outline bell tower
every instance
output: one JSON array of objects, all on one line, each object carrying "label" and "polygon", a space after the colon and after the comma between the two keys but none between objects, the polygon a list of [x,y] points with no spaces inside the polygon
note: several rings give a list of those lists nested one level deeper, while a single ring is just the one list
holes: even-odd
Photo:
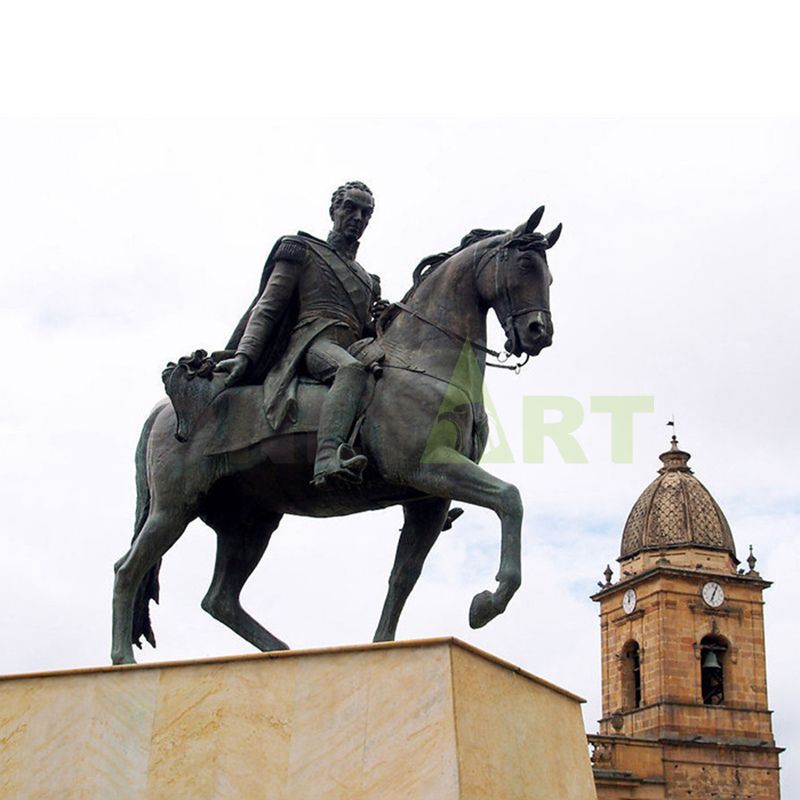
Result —
[{"label": "bell tower", "polygon": [[757,571],[751,548],[746,569],[740,568],[731,531],[723,512],[688,465],[690,454],[680,449],[673,435],[670,449],[662,455],[658,477],[645,489],[631,510],[623,531],[617,582],[609,566],[600,590],[591,598],[600,604],[602,647],[602,715],[599,734],[590,737],[599,800],[620,800],[627,798],[706,800],[779,800],[778,754],[773,738],[767,690],[762,592],[771,585]]}]

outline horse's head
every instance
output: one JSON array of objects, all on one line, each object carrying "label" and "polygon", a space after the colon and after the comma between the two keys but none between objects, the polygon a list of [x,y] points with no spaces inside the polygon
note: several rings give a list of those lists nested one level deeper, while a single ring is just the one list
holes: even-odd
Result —
[{"label": "horse's head", "polygon": [[549,290],[552,279],[545,252],[555,244],[561,233],[561,223],[547,235],[535,231],[544,212],[544,207],[539,207],[526,222],[502,237],[492,238],[479,264],[478,286],[483,298],[494,309],[507,337],[505,350],[519,357],[523,353],[534,356],[552,343],[553,329],[549,301]]}]

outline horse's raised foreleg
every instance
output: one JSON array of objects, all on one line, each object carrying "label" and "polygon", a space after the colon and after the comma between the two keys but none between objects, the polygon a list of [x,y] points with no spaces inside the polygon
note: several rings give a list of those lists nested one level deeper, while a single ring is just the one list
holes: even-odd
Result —
[{"label": "horse's raised foreleg", "polygon": [[395,560],[389,581],[389,586],[381,617],[374,636],[374,641],[394,641],[400,615],[407,599],[419,578],[425,559],[440,533],[445,521],[450,501],[438,498],[429,498],[404,505],[404,523],[398,544]]},{"label": "horse's raised foreleg", "polygon": [[285,650],[289,647],[263,627],[241,607],[240,594],[245,583],[261,559],[272,535],[281,520],[281,514],[275,514],[256,523],[233,520],[212,522],[217,535],[217,554],[214,574],[210,587],[201,604],[205,611],[262,651]]},{"label": "horse's raised foreleg", "polygon": [[135,539],[126,555],[115,564],[115,573],[113,603],[112,645],[111,657],[113,664],[126,664],[135,663],[132,646],[133,608],[137,590],[142,580],[148,571],[167,551],[183,533],[190,519],[167,511],[152,510],[139,534]]},{"label": "horse's raised foreleg", "polygon": [[501,554],[499,571],[496,576],[498,587],[494,592],[484,591],[474,597],[470,608],[469,621],[472,628],[481,627],[503,611],[521,583],[521,528],[523,509],[519,491],[515,486],[492,475],[459,453],[448,448],[440,448],[426,456],[426,463],[420,464],[414,472],[405,482],[417,489],[431,495],[470,503],[491,509],[497,514],[501,522]]}]

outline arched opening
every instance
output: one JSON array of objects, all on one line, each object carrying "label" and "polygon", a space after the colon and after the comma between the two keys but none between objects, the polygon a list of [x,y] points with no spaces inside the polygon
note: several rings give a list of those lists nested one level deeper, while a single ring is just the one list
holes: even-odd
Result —
[{"label": "arched opening", "polygon": [[623,677],[623,694],[625,707],[629,709],[639,708],[642,704],[641,657],[640,648],[638,642],[632,640],[627,643],[623,649],[622,657]]},{"label": "arched opening", "polygon": [[725,659],[728,647],[721,637],[710,635],[704,637],[701,641],[700,661],[701,665],[701,687],[703,703],[707,705],[720,705],[724,703],[725,691]]}]

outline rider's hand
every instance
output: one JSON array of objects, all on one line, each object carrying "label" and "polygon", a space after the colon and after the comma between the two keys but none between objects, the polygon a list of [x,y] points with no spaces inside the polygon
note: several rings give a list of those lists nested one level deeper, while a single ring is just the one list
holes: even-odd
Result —
[{"label": "rider's hand", "polygon": [[391,304],[387,299],[381,299],[372,304],[371,311],[372,317],[375,319],[379,318],[387,309]]},{"label": "rider's hand", "polygon": [[226,387],[234,385],[242,380],[250,364],[249,358],[244,353],[238,353],[232,358],[223,360],[217,364],[214,371],[229,373],[225,383]]}]

